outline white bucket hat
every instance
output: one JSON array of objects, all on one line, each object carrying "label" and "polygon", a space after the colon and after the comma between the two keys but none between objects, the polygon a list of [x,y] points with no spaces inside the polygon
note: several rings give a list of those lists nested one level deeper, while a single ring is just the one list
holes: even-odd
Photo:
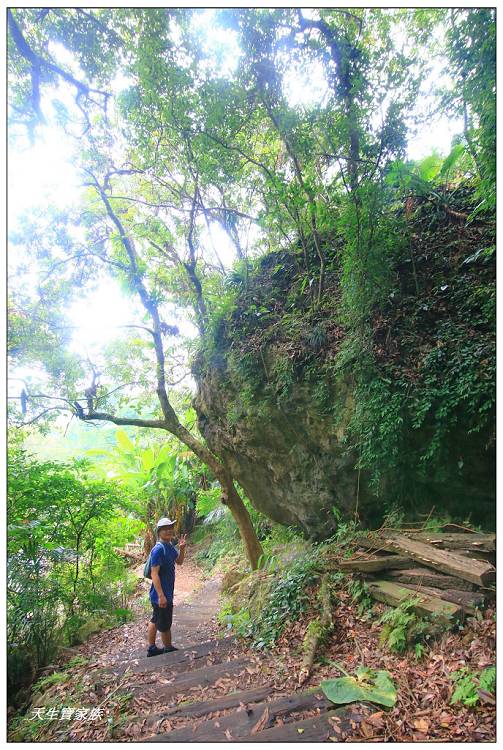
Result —
[{"label": "white bucket hat", "polygon": [[172,526],[177,522],[166,517],[162,517],[157,523],[157,529],[158,529],[165,526]]}]

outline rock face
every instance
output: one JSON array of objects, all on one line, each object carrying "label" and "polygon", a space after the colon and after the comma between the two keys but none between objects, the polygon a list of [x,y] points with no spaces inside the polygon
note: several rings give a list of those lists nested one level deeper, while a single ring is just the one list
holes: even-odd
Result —
[{"label": "rock face", "polygon": [[[229,395],[228,383],[224,388],[217,371],[213,372],[200,382],[195,404],[199,419],[199,427],[211,449],[225,461],[255,507],[274,521],[302,528],[307,535],[314,538],[325,538],[335,531],[337,522],[333,506],[348,514],[355,510],[358,492],[358,473],[354,468],[354,457],[347,455],[341,442],[341,428],[335,428],[333,422],[316,412],[307,388],[297,384],[286,410],[271,403],[255,412],[250,411],[237,424],[229,424],[226,419]],[[361,483],[358,503],[363,507],[372,499]],[[340,395],[350,409],[349,391]]]},{"label": "rock face", "polygon": [[[342,388],[338,398],[345,404],[342,419],[335,426],[333,420],[319,413],[307,386],[297,384],[287,406],[280,408],[271,402],[249,411],[236,423],[230,424],[227,419],[228,407],[239,395],[229,393],[229,385],[216,368],[200,381],[195,404],[199,419],[199,427],[210,448],[225,461],[255,507],[271,519],[284,525],[300,527],[309,538],[325,539],[337,529],[337,509],[344,517],[352,517],[356,510],[361,520],[369,524],[378,523],[394,498],[410,519],[418,512],[426,514],[434,507],[436,516],[448,513],[455,518],[471,517],[472,521],[492,525],[495,513],[494,450],[484,450],[484,438],[471,439],[464,433],[451,435],[446,446],[446,461],[441,469],[426,475],[419,470],[404,476],[384,478],[378,495],[370,486],[368,473],[355,469],[356,457],[346,450],[344,427],[352,410],[352,397],[349,387]],[[416,434],[413,441],[421,441],[421,434]]]},{"label": "rock face", "polygon": [[193,369],[198,388],[195,405],[201,432],[211,449],[225,462],[255,508],[281,524],[298,526],[311,538],[326,538],[334,532],[340,518],[358,516],[364,524],[378,524],[393,506],[401,508],[407,520],[424,520],[428,513],[492,527],[495,517],[495,430],[494,426],[495,356],[495,279],[493,255],[481,256],[480,247],[493,243],[493,223],[459,227],[425,209],[415,218],[411,244],[396,247],[388,261],[394,272],[387,293],[360,318],[352,315],[362,301],[340,304],[344,285],[337,245],[327,244],[327,268],[323,298],[314,303],[299,253],[295,249],[270,252],[255,262],[246,276],[237,274],[232,293],[228,284],[221,293],[230,295],[203,342]]}]

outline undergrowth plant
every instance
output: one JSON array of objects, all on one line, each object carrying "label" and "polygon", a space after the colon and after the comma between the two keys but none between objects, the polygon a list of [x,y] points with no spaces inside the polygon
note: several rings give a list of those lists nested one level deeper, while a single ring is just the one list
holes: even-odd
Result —
[{"label": "undergrowth plant", "polygon": [[309,589],[319,578],[318,563],[315,555],[307,554],[293,562],[288,568],[278,572],[262,611],[259,617],[253,621],[252,631],[254,648],[270,648],[279,638],[288,623],[297,621],[308,608],[311,600]]},{"label": "undergrowth plant", "polygon": [[494,694],[496,687],[496,666],[491,666],[479,672],[472,672],[468,667],[464,667],[454,672],[450,675],[450,679],[454,682],[455,689],[451,698],[451,704],[461,703],[466,706],[472,707],[478,704],[485,693]]},{"label": "undergrowth plant", "polygon": [[357,604],[357,612],[360,617],[366,613],[368,614],[373,607],[374,603],[372,598],[369,593],[368,586],[366,583],[358,579],[354,579],[348,583],[348,590],[352,597],[353,602]]},{"label": "undergrowth plant", "polygon": [[383,625],[379,639],[381,644],[386,644],[391,652],[402,654],[409,648],[413,648],[417,659],[421,658],[424,652],[426,642],[443,630],[441,624],[421,617],[416,614],[415,609],[419,600],[419,596],[410,596],[402,601],[397,607],[387,610],[378,621]]}]

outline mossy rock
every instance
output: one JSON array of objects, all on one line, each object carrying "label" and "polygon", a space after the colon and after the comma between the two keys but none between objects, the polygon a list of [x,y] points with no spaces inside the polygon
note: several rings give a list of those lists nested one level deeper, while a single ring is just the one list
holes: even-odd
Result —
[{"label": "mossy rock", "polygon": [[223,577],[221,587],[223,593],[226,594],[231,593],[234,588],[247,576],[247,572],[238,565],[233,565],[227,569]]},{"label": "mossy rock", "polygon": [[251,573],[240,581],[232,590],[230,598],[230,602],[233,612],[239,612],[243,607],[248,610],[251,618],[254,619],[260,614],[263,609],[274,579],[274,575],[261,570],[256,570]]},{"label": "mossy rock", "polygon": [[[36,656],[32,653],[23,649],[9,652],[7,658],[8,686],[8,693],[12,696],[22,688],[30,685],[33,681],[36,675],[37,667]],[[15,704],[19,704],[18,699]]]},{"label": "mossy rock", "polygon": [[101,618],[91,618],[78,628],[73,637],[73,642],[77,644],[84,643],[92,634],[97,633],[106,628],[108,623],[104,618],[100,617]]}]

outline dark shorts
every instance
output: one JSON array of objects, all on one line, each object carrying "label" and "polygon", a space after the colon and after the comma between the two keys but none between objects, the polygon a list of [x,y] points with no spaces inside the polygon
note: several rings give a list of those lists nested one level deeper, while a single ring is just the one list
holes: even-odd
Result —
[{"label": "dark shorts", "polygon": [[173,603],[168,602],[166,607],[160,607],[156,604],[152,604],[153,611],[153,615],[150,621],[155,624],[158,631],[164,632],[170,629],[172,624],[173,608]]}]

